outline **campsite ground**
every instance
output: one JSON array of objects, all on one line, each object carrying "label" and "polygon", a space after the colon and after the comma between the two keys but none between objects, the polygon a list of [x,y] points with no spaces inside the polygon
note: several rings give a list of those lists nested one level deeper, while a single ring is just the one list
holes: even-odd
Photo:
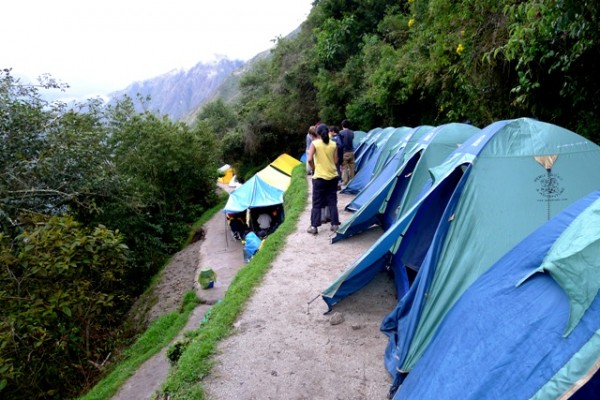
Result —
[{"label": "campsite ground", "polygon": [[[329,224],[323,225],[317,237],[306,233],[310,218],[310,201],[301,216],[296,231],[287,238],[286,244],[236,322],[233,334],[218,345],[214,368],[204,382],[207,399],[382,399],[386,397],[391,382],[383,364],[383,354],[388,339],[378,330],[382,320],[395,306],[393,283],[383,274],[361,291],[338,304],[330,314],[325,315],[327,308],[319,295],[333,280],[367,250],[382,232],[378,228],[331,245]],[[228,236],[222,214],[218,214],[205,225],[205,238],[177,254],[165,270],[163,281],[157,287],[159,301],[152,312],[161,313],[175,309],[183,292],[194,287],[201,298],[215,301],[222,296],[237,270],[244,267],[241,244]],[[143,365],[118,393],[116,399],[151,399],[168,372],[169,365],[163,351]],[[194,283],[198,270],[204,266],[211,266],[217,273],[216,288],[204,290]],[[350,214],[342,210],[353,197],[340,194],[338,204],[342,223]],[[188,330],[199,324],[208,306],[200,306],[191,318]]]}]

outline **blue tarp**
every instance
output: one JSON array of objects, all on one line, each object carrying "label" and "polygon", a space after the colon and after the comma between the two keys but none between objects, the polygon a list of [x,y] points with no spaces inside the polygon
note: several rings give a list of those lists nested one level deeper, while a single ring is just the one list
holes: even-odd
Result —
[{"label": "blue tarp", "polygon": [[245,236],[244,241],[244,260],[247,264],[258,250],[259,250],[262,242],[260,238],[252,231]]},{"label": "blue tarp", "polygon": [[[394,399],[539,399],[572,398],[598,398],[600,357],[600,298],[598,291],[600,280],[600,191],[596,191],[568,208],[529,236],[504,256],[469,287],[445,317],[427,349],[402,384]],[[583,292],[591,294],[577,322],[572,321],[573,312]],[[569,277],[566,284],[557,268]],[[576,290],[568,290],[571,284]],[[583,245],[577,246],[583,240]]]}]

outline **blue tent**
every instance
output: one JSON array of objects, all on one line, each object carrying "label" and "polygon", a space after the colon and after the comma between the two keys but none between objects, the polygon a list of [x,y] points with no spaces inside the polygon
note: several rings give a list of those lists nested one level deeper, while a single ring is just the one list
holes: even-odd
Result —
[{"label": "blue tent", "polygon": [[381,184],[388,184],[388,180],[394,175],[412,153],[412,149],[435,127],[424,125],[412,129],[406,133],[406,140],[402,147],[392,155],[390,159],[376,175],[365,185],[345,208],[348,211],[357,211],[375,195],[375,193],[381,191]]},{"label": "blue tent", "polygon": [[[370,158],[373,152],[376,148],[376,141],[380,134],[383,129],[379,127],[370,130],[357,146],[354,152],[355,154],[355,172],[359,171],[364,163]],[[387,129],[393,129],[392,127]]]},{"label": "blue tent", "polygon": [[493,123],[473,137],[451,155],[447,162],[431,170],[433,178],[431,187],[417,203],[419,208],[409,226],[401,231],[404,236],[390,258],[394,274],[404,280],[409,271],[418,271],[409,291],[403,296],[395,310],[383,320],[382,329],[390,338],[386,354],[386,365],[396,385],[401,383],[405,373],[410,371],[423,353],[444,316],[470,284],[480,276],[521,240],[572,203],[598,187],[600,180],[600,147],[575,133],[554,125],[526,118]]},{"label": "blue tent", "polygon": [[265,207],[271,206],[283,203],[283,196],[290,183],[293,168],[300,164],[300,161],[284,153],[270,164],[258,172],[250,179],[231,193],[223,211],[226,213],[238,213],[249,209]]},{"label": "blue tent", "polygon": [[227,203],[224,209],[225,213],[238,213],[246,210],[250,208],[256,208],[269,206],[283,203],[283,199],[284,191],[276,187],[271,185],[255,174],[253,177],[231,193]]},{"label": "blue tent", "polygon": [[356,154],[357,149],[366,138],[367,137],[367,133],[363,131],[354,131],[353,147]]},{"label": "blue tent", "polygon": [[362,256],[322,293],[324,301],[331,307],[369,282],[377,272],[387,270],[393,272],[400,303],[382,322],[382,330],[389,338],[385,364],[393,379],[393,385],[399,385],[421,355],[447,311],[470,284],[522,239],[573,202],[595,189],[600,181],[600,147],[575,133],[554,125],[526,118],[495,122],[474,135],[448,157],[446,162],[430,170],[432,179],[423,189],[414,204]]},{"label": "blue tent", "polygon": [[332,242],[338,241],[361,232],[375,224],[381,225],[384,229],[388,229],[415,201],[422,187],[426,184],[429,177],[429,169],[443,162],[445,158],[466,140],[480,129],[466,124],[452,123],[439,126],[435,128],[427,126],[415,128],[419,132],[413,135],[414,143],[409,143],[403,152],[398,152],[386,166],[355,198],[345,209],[357,211],[352,216],[342,224]]},{"label": "blue tent", "polygon": [[342,193],[351,194],[356,194],[365,187],[372,178],[377,175],[384,166],[392,157],[397,152],[403,149],[406,145],[412,134],[412,129],[405,127],[399,128],[386,128],[379,132],[369,148],[364,154],[368,155],[368,159],[364,160],[364,156],[359,160],[360,168],[355,168],[356,175],[349,181],[347,185],[342,191]]},{"label": "blue tent", "polygon": [[593,399],[598,399],[600,392],[600,240],[600,191],[596,191],[571,206],[523,240],[470,286],[447,314],[422,356],[408,375],[395,395],[393,400],[408,399]]}]

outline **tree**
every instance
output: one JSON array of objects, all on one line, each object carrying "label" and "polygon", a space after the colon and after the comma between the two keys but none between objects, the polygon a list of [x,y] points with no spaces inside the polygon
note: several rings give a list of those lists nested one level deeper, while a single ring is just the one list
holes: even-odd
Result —
[{"label": "tree", "polygon": [[82,208],[94,208],[91,198],[108,194],[114,185],[114,171],[106,145],[106,134],[100,122],[101,117],[97,112],[99,105],[98,101],[90,101],[84,105],[90,112],[83,114],[67,109],[65,104],[44,102],[39,94],[37,86],[24,84],[10,76],[10,70],[4,70],[0,79],[0,134],[2,138],[0,145],[0,224],[4,231],[17,229],[31,217],[37,215],[58,215],[67,212],[71,207]]},{"label": "tree", "polygon": [[207,208],[214,206],[217,172],[214,136],[152,114],[135,112],[131,99],[125,99],[106,109],[98,99],[71,106],[43,101],[36,85],[22,84],[5,69],[0,80],[0,207],[0,308],[0,389],[3,397],[53,398],[76,395],[81,388],[93,383],[99,372],[93,364],[103,362],[121,335],[123,318],[133,298],[142,291],[170,254],[178,250],[187,237],[189,225]]},{"label": "tree", "polygon": [[183,123],[175,123],[165,116],[161,118],[149,112],[136,113],[131,98],[125,98],[107,110],[105,118],[109,137],[108,143],[116,173],[123,183],[117,196],[95,199],[102,213],[90,213],[83,209],[79,216],[88,223],[103,224],[124,233],[126,242],[136,257],[138,284],[133,286],[137,292],[143,289],[151,277],[162,264],[167,256],[178,250],[187,237],[187,225],[216,202],[215,185],[217,177],[217,163],[216,140],[213,134],[191,128]]},{"label": "tree", "polygon": [[231,105],[226,104],[222,99],[218,99],[209,103],[208,103],[203,106],[196,120],[196,124],[204,123],[203,129],[208,129],[219,138],[226,134],[229,131],[235,128],[238,122],[238,118],[234,109]]}]

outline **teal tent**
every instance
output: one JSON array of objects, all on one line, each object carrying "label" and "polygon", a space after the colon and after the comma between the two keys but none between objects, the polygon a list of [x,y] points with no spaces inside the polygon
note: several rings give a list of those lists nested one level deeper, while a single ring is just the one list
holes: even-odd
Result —
[{"label": "teal tent", "polygon": [[399,385],[424,352],[437,328],[450,308],[470,285],[522,239],[577,200],[596,189],[600,183],[600,147],[575,133],[558,126],[526,118],[493,123],[473,136],[451,155],[445,163],[431,170],[432,183],[406,215],[414,214],[407,227],[404,216],[382,236],[403,234],[398,246],[386,248],[395,277],[404,278],[409,270],[417,273],[407,293],[403,295],[396,309],[385,318],[381,329],[389,338],[385,361],[395,385]]},{"label": "teal tent", "polygon": [[379,131],[374,138],[365,156],[368,154],[368,158],[363,161],[365,157],[361,157],[358,162],[359,168],[355,169],[356,174],[342,191],[342,193],[356,194],[366,186],[371,179],[379,173],[384,166],[392,157],[396,153],[405,147],[411,136],[412,130],[406,127],[396,128],[390,127]]},{"label": "teal tent", "polygon": [[429,178],[429,169],[442,163],[448,155],[458,148],[463,142],[480,130],[472,125],[457,123],[450,123],[435,128],[427,126],[415,128],[414,142],[407,145],[404,153],[398,153],[390,163],[364,188],[345,209],[356,210],[355,214],[342,224],[332,242],[336,242],[349,236],[357,234],[375,224],[380,225],[385,229],[389,228],[416,200],[419,193]]},{"label": "teal tent", "polygon": [[572,205],[535,231],[506,254],[465,291],[446,315],[426,349],[395,395],[393,400],[410,399],[474,399],[597,399],[600,393],[600,226],[600,191],[595,191]]},{"label": "teal tent", "polygon": [[527,118],[495,122],[471,137],[442,164],[429,170],[432,178],[423,188],[414,204],[352,265],[321,295],[330,307],[363,286],[380,270],[393,273],[400,302],[383,321],[382,330],[389,338],[385,364],[393,379],[393,385],[398,386],[420,358],[444,316],[468,286],[517,243],[569,205],[598,187],[600,180],[600,147],[573,132],[557,126]]},{"label": "teal tent", "polygon": [[[422,189],[415,202],[383,234],[374,244],[326,289],[322,293],[324,300],[330,307],[370,282],[377,272],[386,271],[393,272],[399,298],[405,294],[433,243],[437,245],[432,262],[453,263],[474,263],[473,274],[481,268],[488,267],[520,239],[575,200],[593,189],[599,180],[589,173],[600,171],[600,147],[573,132],[557,126],[526,118],[495,122],[472,136],[448,157],[444,163],[429,170],[432,178]],[[464,286],[475,278],[466,274],[458,280]],[[460,214],[450,211],[450,206],[459,208]],[[434,243],[445,238],[445,243]],[[445,236],[450,227],[451,236]]]}]

